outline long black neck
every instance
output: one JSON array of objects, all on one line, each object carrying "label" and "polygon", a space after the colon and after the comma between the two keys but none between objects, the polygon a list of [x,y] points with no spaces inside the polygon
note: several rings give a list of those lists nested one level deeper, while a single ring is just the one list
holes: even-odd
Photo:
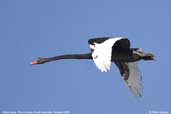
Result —
[{"label": "long black neck", "polygon": [[87,53],[85,54],[67,54],[53,57],[49,58],[48,59],[53,61],[63,59],[92,59],[91,53]]},{"label": "long black neck", "polygon": [[92,55],[91,57],[92,53],[87,53],[83,54],[68,54],[56,56],[47,58],[40,58],[37,60],[41,62],[38,64],[46,63],[47,62],[59,60],[64,59],[92,59]]}]

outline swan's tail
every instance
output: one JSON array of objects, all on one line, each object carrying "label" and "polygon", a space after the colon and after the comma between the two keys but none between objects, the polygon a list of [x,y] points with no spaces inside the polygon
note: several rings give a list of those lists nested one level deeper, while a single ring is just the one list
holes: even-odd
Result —
[{"label": "swan's tail", "polygon": [[142,55],[142,59],[145,60],[157,60],[153,54],[149,53],[143,53]]}]

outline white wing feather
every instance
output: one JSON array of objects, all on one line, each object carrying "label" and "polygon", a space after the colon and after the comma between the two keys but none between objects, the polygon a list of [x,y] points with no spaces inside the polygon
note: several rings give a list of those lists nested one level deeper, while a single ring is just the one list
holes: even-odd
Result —
[{"label": "white wing feather", "polygon": [[131,92],[132,93],[134,93],[132,94],[138,97],[141,97],[143,93],[142,79],[140,71],[138,67],[137,62],[130,62],[128,63],[129,71],[129,77],[127,81],[126,81]]},{"label": "white wing feather", "polygon": [[97,67],[97,68],[103,72],[105,71],[106,73],[108,69],[109,70],[110,70],[111,62],[112,51],[112,47],[115,43],[117,41],[123,38],[120,37],[118,38],[111,38],[107,40],[102,43],[98,44],[96,42],[93,48],[92,46],[90,47],[95,49],[94,50],[92,54],[93,60]]}]

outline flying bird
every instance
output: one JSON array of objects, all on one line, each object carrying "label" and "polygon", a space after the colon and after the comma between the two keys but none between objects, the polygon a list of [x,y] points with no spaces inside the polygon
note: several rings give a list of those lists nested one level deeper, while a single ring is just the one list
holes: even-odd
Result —
[{"label": "flying bird", "polygon": [[93,59],[94,62],[98,69],[102,72],[106,72],[109,70],[112,63],[115,63],[118,68],[121,75],[121,76],[128,86],[129,89],[132,94],[137,97],[141,97],[143,93],[142,79],[141,74],[138,67],[137,62],[137,61],[142,60],[155,60],[155,59],[154,55],[150,53],[146,53],[142,52],[141,48],[131,48],[130,45],[130,41],[127,39],[129,38],[121,37],[100,37],[96,38],[90,39],[89,38],[88,43],[91,49],[91,51],[90,53],[80,54],[68,54],[57,56],[46,58],[38,58],[30,63],[33,64],[42,64],[48,62],[64,59]]}]

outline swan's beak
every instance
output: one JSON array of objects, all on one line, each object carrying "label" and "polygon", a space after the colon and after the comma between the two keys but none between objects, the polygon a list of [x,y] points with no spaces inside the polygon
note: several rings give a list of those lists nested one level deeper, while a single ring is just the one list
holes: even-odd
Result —
[{"label": "swan's beak", "polygon": [[38,64],[37,60],[33,60],[30,64],[32,65],[37,64]]}]

